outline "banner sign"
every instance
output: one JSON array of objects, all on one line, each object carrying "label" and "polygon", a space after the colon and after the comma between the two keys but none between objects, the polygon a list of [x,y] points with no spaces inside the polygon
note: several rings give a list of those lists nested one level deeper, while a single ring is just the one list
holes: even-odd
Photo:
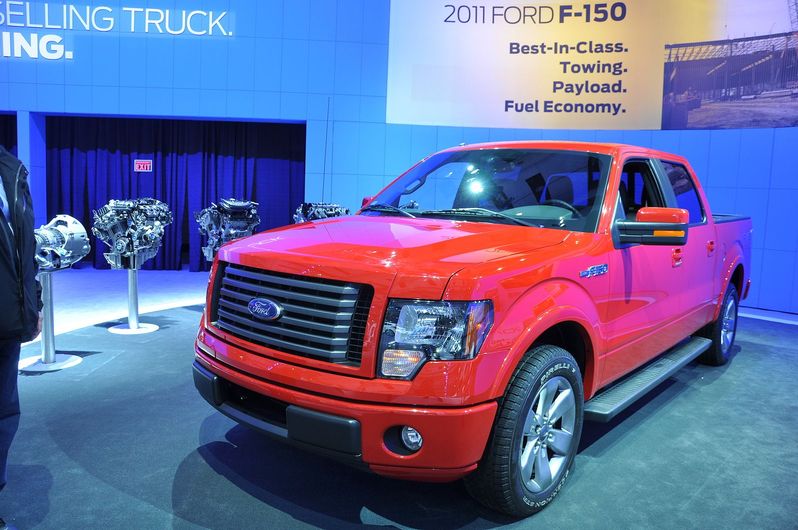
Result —
[{"label": "banner sign", "polygon": [[233,33],[229,22],[228,12],[197,9],[165,9],[153,7],[127,6],[114,2],[110,5],[93,5],[12,0],[1,0],[0,5],[0,57],[7,59],[73,60],[76,52],[64,36],[65,32],[133,35],[138,34],[196,38],[201,37],[232,37]]},{"label": "banner sign", "polygon": [[798,126],[798,3],[794,0],[672,0],[668,1],[638,0],[578,3],[563,1],[498,0],[458,4],[435,0],[404,0],[391,2],[387,105],[387,123],[514,128],[623,129],[662,129]]}]

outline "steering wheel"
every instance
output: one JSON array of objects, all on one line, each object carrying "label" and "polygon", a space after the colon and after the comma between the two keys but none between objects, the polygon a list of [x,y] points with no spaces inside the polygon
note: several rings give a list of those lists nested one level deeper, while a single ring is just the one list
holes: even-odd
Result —
[{"label": "steering wheel", "polygon": [[571,212],[578,218],[582,218],[584,217],[578,209],[571,204],[565,201],[557,199],[547,199],[539,204],[546,205],[551,205],[569,210]]}]

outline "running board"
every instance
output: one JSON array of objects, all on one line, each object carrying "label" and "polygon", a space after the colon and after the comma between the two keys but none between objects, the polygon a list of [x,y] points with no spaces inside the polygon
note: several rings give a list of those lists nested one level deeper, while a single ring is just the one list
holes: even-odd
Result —
[{"label": "running board", "polygon": [[619,413],[664,381],[691,361],[707,350],[712,344],[711,340],[699,337],[693,337],[668,351],[650,363],[645,365],[586,402],[584,408],[584,419],[599,422],[608,422]]}]

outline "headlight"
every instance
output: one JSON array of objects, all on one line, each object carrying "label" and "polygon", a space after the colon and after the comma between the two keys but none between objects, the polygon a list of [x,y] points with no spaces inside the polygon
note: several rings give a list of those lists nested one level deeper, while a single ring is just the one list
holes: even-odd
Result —
[{"label": "headlight", "polygon": [[413,376],[426,360],[462,360],[473,359],[478,352],[493,322],[493,309],[490,301],[461,302],[404,300],[391,300],[386,311],[380,346],[381,357],[380,372],[383,377],[408,379]]}]

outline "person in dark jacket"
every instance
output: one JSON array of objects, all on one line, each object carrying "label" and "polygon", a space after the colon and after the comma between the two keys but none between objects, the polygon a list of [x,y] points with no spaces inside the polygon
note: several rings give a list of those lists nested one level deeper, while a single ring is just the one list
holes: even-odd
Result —
[{"label": "person in dark jacket", "polygon": [[[20,412],[17,385],[18,366],[21,343],[34,339],[41,331],[41,289],[36,277],[38,268],[35,259],[34,219],[31,196],[27,180],[28,172],[24,165],[0,145],[0,491],[4,488],[7,478],[7,459],[9,448],[18,428]],[[7,526],[0,518],[0,530]]]}]

